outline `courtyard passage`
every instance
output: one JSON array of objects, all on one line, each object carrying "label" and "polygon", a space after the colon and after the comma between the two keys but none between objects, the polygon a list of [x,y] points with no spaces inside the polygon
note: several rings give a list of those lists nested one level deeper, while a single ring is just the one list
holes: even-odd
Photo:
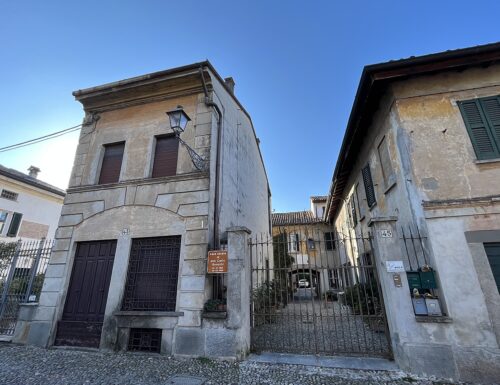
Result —
[{"label": "courtyard passage", "polygon": [[381,317],[354,314],[350,307],[342,304],[342,301],[327,301],[319,299],[311,288],[299,288],[294,294],[293,299],[284,307],[256,317],[256,323],[252,331],[252,338],[253,348],[257,351],[290,352],[301,354],[324,354],[328,355],[339,354],[373,356],[390,356],[388,341],[385,332],[385,324]]},{"label": "courtyard passage", "polygon": [[347,385],[376,384],[407,385],[437,385],[454,384],[451,382],[420,378],[408,375],[401,372],[365,371],[342,369],[331,369],[298,365],[271,364],[248,361],[240,362],[231,362],[215,361],[204,358],[182,360],[158,354],[130,353],[108,353],[93,351],[36,348],[0,343],[0,384],[33,385],[85,385],[89,384],[144,385],[188,384],[192,385],[205,384],[221,385],[238,384],[286,384],[309,385],[332,384]]}]

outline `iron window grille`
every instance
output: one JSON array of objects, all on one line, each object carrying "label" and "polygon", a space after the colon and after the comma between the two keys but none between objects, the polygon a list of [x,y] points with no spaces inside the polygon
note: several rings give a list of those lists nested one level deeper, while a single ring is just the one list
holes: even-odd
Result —
[{"label": "iron window grille", "polygon": [[161,345],[162,329],[156,329],[133,328],[130,331],[128,346],[128,351],[134,351],[151,352],[160,353]]},{"label": "iron window grille", "polygon": [[18,193],[13,192],[8,190],[3,189],[0,196],[2,198],[14,201],[16,201],[18,197]]},{"label": "iron window grille", "polygon": [[132,243],[122,310],[129,311],[175,311],[176,305],[177,290],[181,236],[170,236],[166,237],[134,239]]}]

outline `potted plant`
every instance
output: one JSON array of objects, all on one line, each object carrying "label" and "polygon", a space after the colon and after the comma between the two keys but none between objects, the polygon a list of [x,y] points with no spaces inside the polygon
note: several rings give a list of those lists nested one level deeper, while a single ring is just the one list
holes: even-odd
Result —
[{"label": "potted plant", "polygon": [[210,299],[205,302],[204,307],[204,311],[207,312],[222,312],[226,311],[226,300],[224,299]]}]

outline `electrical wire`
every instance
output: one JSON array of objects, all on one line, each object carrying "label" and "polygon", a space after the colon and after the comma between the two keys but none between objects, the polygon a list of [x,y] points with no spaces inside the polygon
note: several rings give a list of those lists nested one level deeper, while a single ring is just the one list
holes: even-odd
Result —
[{"label": "electrical wire", "polygon": [[82,124],[80,124],[75,126],[67,128],[63,130],[59,131],[37,138],[26,141],[0,148],[0,153],[16,149],[41,142],[58,137],[81,129]]}]

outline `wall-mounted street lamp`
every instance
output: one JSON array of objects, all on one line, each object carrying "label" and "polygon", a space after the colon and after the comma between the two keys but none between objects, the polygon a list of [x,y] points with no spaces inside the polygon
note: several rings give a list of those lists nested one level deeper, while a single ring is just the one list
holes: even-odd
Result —
[{"label": "wall-mounted street lamp", "polygon": [[208,164],[207,160],[203,158],[193,149],[184,141],[180,138],[180,134],[185,130],[187,123],[191,120],[188,115],[184,112],[183,107],[179,105],[176,109],[166,112],[169,118],[171,128],[174,132],[179,141],[186,147],[194,165],[198,170],[202,171],[206,171],[208,168]]}]

